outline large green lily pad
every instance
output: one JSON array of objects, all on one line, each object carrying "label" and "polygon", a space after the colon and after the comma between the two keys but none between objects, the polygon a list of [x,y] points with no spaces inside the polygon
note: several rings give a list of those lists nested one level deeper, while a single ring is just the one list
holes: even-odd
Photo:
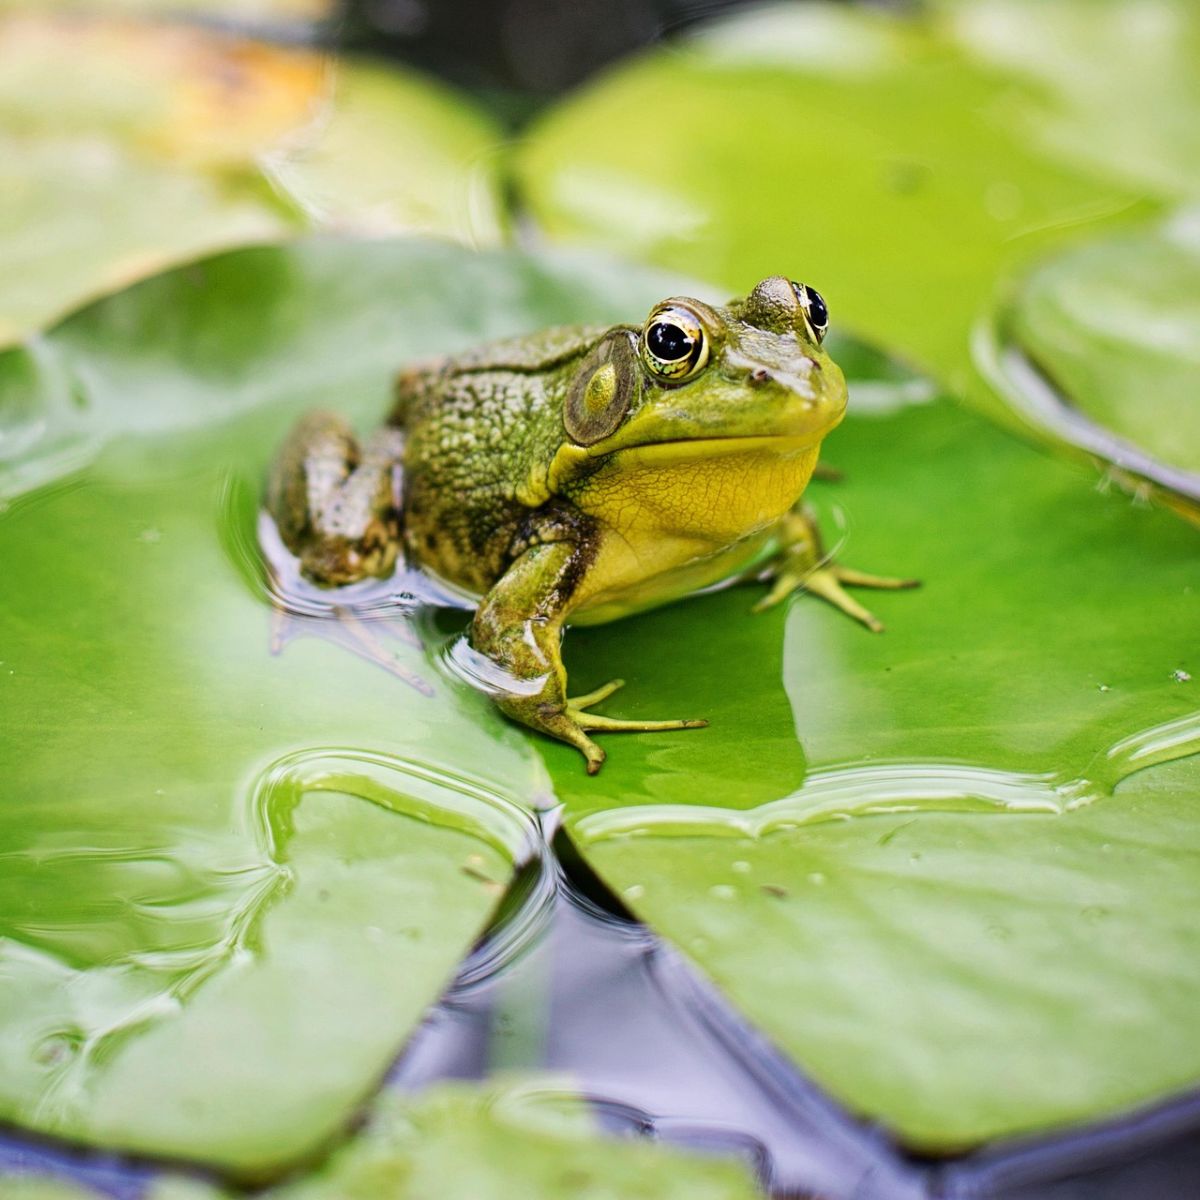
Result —
[{"label": "large green lily pad", "polygon": [[775,5],[736,15],[617,70],[548,114],[519,149],[517,163],[522,192],[539,224],[551,235],[614,246],[742,290],[769,273],[786,272],[822,289],[837,321],[914,358],[956,388],[969,376],[971,328],[993,303],[996,280],[1061,242],[1102,230],[1162,198],[1194,193],[1200,170],[1197,27],[1195,7],[1182,0],[1143,5],[1131,0],[1044,5],[1020,0],[991,0],[983,5],[943,5],[931,12],[893,14],[829,4]]},{"label": "large green lily pad", "polygon": [[846,473],[843,483],[815,485],[827,529],[849,528],[840,556],[851,565],[921,577],[920,592],[867,596],[889,628],[875,637],[816,599],[799,597],[789,612],[751,617],[748,588],[701,598],[620,625],[570,634],[567,660],[581,689],[614,674],[629,678],[620,712],[709,716],[708,731],[611,744],[611,759],[597,780],[584,780],[569,752],[546,751],[573,840],[628,907],[677,944],[781,1050],[854,1112],[881,1122],[907,1143],[939,1151],[1110,1116],[1200,1081],[1194,1026],[1200,991],[1194,908],[1200,900],[1200,760],[1140,771],[1200,749],[1195,533],[1167,516],[1097,492],[1080,469],[1048,459],[946,400],[884,406],[860,373],[851,383],[851,416],[826,442],[827,460]]},{"label": "large green lily pad", "polygon": [[440,85],[399,69],[330,61],[314,51],[279,48],[193,28],[107,19],[8,13],[0,5],[0,345],[15,340],[89,297],[118,288],[170,264],[220,247],[289,237],[318,226],[371,234],[415,230],[487,245],[499,239],[502,223],[495,149],[499,136],[492,122]]},{"label": "large green lily pad", "polygon": [[294,591],[290,619],[274,617],[254,520],[262,475],[288,421],[313,405],[339,406],[366,424],[383,416],[395,367],[414,357],[561,319],[611,316],[620,297],[643,308],[666,288],[651,276],[628,282],[618,268],[536,263],[517,256],[474,257],[447,244],[329,242],[238,252],[155,279],[84,311],[40,341],[0,357],[0,410],[4,415],[0,485],[13,498],[0,520],[0,557],[12,582],[0,605],[5,734],[0,752],[3,944],[0,997],[0,1113],[28,1128],[262,1173],[311,1150],[338,1130],[442,987],[490,914],[534,832],[520,807],[546,795],[543,773],[525,738],[478,696],[443,673],[384,586],[347,599],[340,620],[320,593]]}]

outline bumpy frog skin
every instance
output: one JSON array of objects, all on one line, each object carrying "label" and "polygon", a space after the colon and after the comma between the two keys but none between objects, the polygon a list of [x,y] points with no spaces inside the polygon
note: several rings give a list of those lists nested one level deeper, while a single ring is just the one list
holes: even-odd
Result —
[{"label": "bumpy frog skin", "polygon": [[[273,468],[266,504],[306,577],[328,587],[392,572],[399,556],[476,601],[468,651],[497,704],[509,717],[579,748],[593,774],[606,757],[589,732],[677,730],[704,726],[705,720],[626,721],[589,712],[622,685],[617,680],[585,696],[569,697],[560,646],[565,625],[609,621],[728,580],[770,578],[774,584],[756,610],[779,602],[801,587],[821,595],[874,630],[879,622],[845,593],[842,584],[895,589],[913,582],[874,577],[826,563],[815,528],[798,503],[816,465],[821,440],[843,417],[847,398],[843,374],[821,347],[828,315],[817,292],[776,275],[722,309],[685,297],[657,304],[642,327],[556,328],[402,373],[390,422],[361,448],[341,418],[313,413],[292,431]],[[392,482],[402,468],[402,503]]]}]

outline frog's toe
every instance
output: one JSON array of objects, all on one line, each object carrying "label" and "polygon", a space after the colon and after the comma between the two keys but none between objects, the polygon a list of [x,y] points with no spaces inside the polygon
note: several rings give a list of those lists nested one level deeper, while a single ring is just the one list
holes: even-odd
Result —
[{"label": "frog's toe", "polygon": [[752,612],[758,614],[776,606],[803,586],[804,581],[801,577],[785,572],[776,577],[769,592],[753,606]]},{"label": "frog's toe", "polygon": [[615,679],[581,696],[569,698],[568,703],[569,708],[580,711],[585,710],[605,700],[625,685],[625,681],[621,679]]},{"label": "frog's toe", "polygon": [[919,586],[918,580],[878,576],[833,564],[829,564],[816,569],[803,580],[803,587],[808,591],[819,596],[859,622],[872,632],[882,632],[884,627],[877,617],[847,593],[844,586],[850,586],[889,590],[907,589]]},{"label": "frog's toe", "polygon": [[847,593],[842,586],[841,572],[835,567],[819,567],[803,580],[803,586],[806,590],[824,599],[863,625],[872,632],[878,633],[884,630],[882,622],[872,613]]},{"label": "frog's toe", "polygon": [[568,710],[581,729],[593,732],[664,732],[707,727],[709,723],[706,719],[681,719],[654,721],[628,720],[608,717],[598,714],[586,713],[573,708]]},{"label": "frog's toe", "polygon": [[844,585],[886,590],[900,590],[920,587],[920,580],[873,575],[849,568],[837,566],[832,568],[839,582]]}]

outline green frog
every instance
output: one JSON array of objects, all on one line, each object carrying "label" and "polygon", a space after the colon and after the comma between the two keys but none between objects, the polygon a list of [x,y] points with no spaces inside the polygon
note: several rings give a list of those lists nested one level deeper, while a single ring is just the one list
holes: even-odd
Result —
[{"label": "green frog", "polygon": [[266,503],[283,540],[310,580],[330,588],[393,572],[399,559],[428,573],[476,608],[465,646],[474,676],[509,717],[577,748],[594,774],[606,759],[591,733],[695,729],[704,719],[624,720],[593,711],[623,684],[618,679],[585,695],[569,696],[560,643],[567,624],[604,623],[727,581],[770,579],[772,585],[755,610],[776,604],[801,588],[822,596],[875,631],[882,626],[844,587],[904,588],[915,582],[869,575],[830,563],[800,499],[816,466],[821,441],[844,416],[848,394],[842,373],[823,348],[829,313],[817,290],[776,275],[722,308],[681,296],[656,303],[642,326],[561,327],[499,343],[399,374],[394,409],[386,426],[361,445],[341,418],[322,412],[305,417],[286,440],[271,473]]}]

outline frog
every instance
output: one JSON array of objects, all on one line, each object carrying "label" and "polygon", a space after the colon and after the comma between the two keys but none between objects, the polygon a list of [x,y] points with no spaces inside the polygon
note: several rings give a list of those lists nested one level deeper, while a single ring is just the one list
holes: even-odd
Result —
[{"label": "frog", "polygon": [[383,426],[360,443],[346,420],[331,411],[308,414],[289,432],[269,474],[265,506],[304,577],[321,588],[338,588],[414,566],[473,611],[460,656],[471,678],[509,718],[580,751],[589,774],[599,771],[607,755],[592,735],[623,732],[657,733],[702,728],[705,717],[633,721],[595,711],[624,684],[618,678],[585,694],[571,695],[561,647],[567,627],[610,622],[726,584],[755,581],[771,585],[753,609],[759,613],[804,590],[822,597],[874,632],[883,627],[845,588],[908,589],[917,581],[869,574],[833,562],[803,498],[825,437],[843,420],[848,399],[844,376],[825,348],[829,310],[817,289],[778,274],[721,307],[682,294],[659,301],[640,325],[559,326],[403,369],[395,379],[393,408]]}]

